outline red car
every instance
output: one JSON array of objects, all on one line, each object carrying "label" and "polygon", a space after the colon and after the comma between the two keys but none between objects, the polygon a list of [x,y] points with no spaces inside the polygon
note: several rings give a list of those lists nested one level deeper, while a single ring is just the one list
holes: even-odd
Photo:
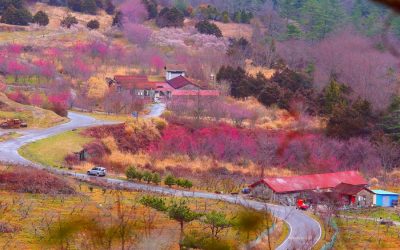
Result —
[{"label": "red car", "polygon": [[296,208],[302,210],[307,210],[309,207],[309,205],[305,204],[303,199],[298,199],[297,201]]}]

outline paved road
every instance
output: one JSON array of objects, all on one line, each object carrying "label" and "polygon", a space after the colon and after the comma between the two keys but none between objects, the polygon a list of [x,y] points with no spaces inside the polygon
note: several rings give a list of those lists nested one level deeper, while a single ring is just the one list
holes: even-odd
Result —
[{"label": "paved road", "polygon": [[[165,194],[186,197],[192,197],[221,200],[242,205],[251,208],[262,210],[268,209],[277,217],[286,221],[290,228],[290,232],[288,237],[277,249],[283,250],[302,249],[309,249],[320,239],[321,233],[320,224],[303,213],[291,207],[279,206],[245,199],[237,196],[224,195],[202,192],[183,191],[168,188],[137,183],[129,182],[121,180],[109,178],[101,178],[109,184],[120,186],[128,189],[160,193]],[[81,127],[109,124],[109,122],[99,121],[91,117],[71,112],[69,114],[70,122],[61,125],[46,129],[36,130],[27,130],[22,132],[24,136],[1,143],[0,144],[0,161],[27,165],[31,165],[38,168],[45,168],[57,174],[69,176],[82,180],[90,180],[97,177],[89,177],[85,174],[75,173],[71,171],[56,169],[39,165],[31,162],[25,159],[18,154],[18,149],[24,145],[47,137],[73,129]],[[152,110],[148,116],[149,117],[160,115],[165,108],[163,105],[156,105]]]},{"label": "paved road", "polygon": [[152,104],[149,114],[145,115],[144,118],[148,118],[157,117],[161,116],[163,112],[164,112],[166,108],[166,104],[162,103],[154,103],[156,104]]}]

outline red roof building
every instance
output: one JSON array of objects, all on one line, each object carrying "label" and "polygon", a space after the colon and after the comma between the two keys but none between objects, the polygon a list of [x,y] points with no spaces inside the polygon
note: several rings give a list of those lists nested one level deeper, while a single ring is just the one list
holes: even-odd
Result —
[{"label": "red roof building", "polygon": [[187,86],[199,87],[191,81],[185,77],[183,76],[179,76],[177,77],[167,81],[167,83],[175,89],[180,89]]},{"label": "red roof building", "polygon": [[148,90],[155,89],[156,87],[156,83],[154,82],[149,81],[147,76],[139,75],[135,75],[123,76],[119,75],[114,77],[114,79],[117,85],[120,86],[125,89],[137,89]]},{"label": "red roof building", "polygon": [[359,185],[366,186],[368,183],[362,175],[357,171],[346,171],[342,172],[317,174],[298,176],[284,177],[268,177],[261,180],[251,185],[252,188],[257,186],[263,184],[270,188],[274,193],[287,193],[307,191],[332,189],[342,183],[354,185]]}]

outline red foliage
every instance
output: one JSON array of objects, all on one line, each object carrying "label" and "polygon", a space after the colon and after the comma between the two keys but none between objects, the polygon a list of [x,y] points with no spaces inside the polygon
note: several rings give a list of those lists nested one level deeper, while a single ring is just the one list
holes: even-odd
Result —
[{"label": "red foliage", "polygon": [[192,157],[209,156],[219,160],[239,163],[243,160],[250,160],[265,167],[277,167],[284,166],[297,171],[308,172],[327,172],[341,170],[357,169],[366,172],[375,172],[380,166],[378,153],[372,144],[367,140],[359,138],[344,142],[329,138],[323,135],[310,133],[288,132],[273,133],[265,130],[240,129],[226,124],[208,125],[208,127],[192,128],[182,125],[172,124],[163,130],[163,135],[160,141],[152,144],[149,149],[152,154],[163,156],[171,154],[185,154]]},{"label": "red foliage", "polygon": [[140,131],[136,131],[132,133],[128,133],[125,128],[126,124],[119,124],[117,125],[113,125],[97,127],[89,128],[84,131],[84,134],[99,139],[104,138],[109,136],[113,136],[116,140],[119,150],[123,152],[128,152],[135,153],[141,150],[147,149],[150,145],[154,143],[154,136],[148,133],[150,132],[145,130]]},{"label": "red foliage", "polygon": [[20,91],[15,91],[7,94],[7,97],[12,100],[19,103],[24,104],[30,104],[29,99],[25,94]]},{"label": "red foliage", "polygon": [[48,100],[51,105],[51,109],[56,113],[61,116],[62,116],[66,117],[68,113],[67,109],[68,107],[68,102],[70,95],[69,93],[65,92],[64,93],[60,93],[51,95],[48,96]]},{"label": "red foliage", "polygon": [[13,168],[12,171],[0,171],[0,188],[6,190],[11,190],[17,192],[25,193],[44,194],[74,194],[75,190],[64,180],[49,173],[45,171],[21,166]]}]

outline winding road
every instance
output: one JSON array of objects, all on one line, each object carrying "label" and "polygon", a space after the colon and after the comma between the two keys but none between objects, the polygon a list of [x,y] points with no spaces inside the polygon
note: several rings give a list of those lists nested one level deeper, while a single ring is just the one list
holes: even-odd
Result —
[{"label": "winding road", "polygon": [[[110,184],[133,190],[145,191],[184,197],[193,197],[220,200],[241,205],[258,210],[269,210],[277,217],[285,221],[288,225],[290,229],[289,235],[285,240],[277,249],[284,250],[311,249],[321,236],[321,228],[318,222],[313,219],[302,212],[291,207],[279,206],[246,199],[239,196],[217,194],[204,192],[176,190],[169,188],[130,182],[122,180],[110,178],[101,178],[105,181]],[[111,124],[111,122],[100,121],[88,116],[72,112],[68,115],[70,122],[46,129],[18,131],[23,135],[18,138],[12,139],[8,141],[0,143],[0,161],[7,163],[27,165],[31,165],[38,168],[44,168],[54,173],[66,176],[70,176],[80,180],[90,181],[94,177],[90,177],[84,174],[76,173],[71,171],[51,168],[34,163],[24,158],[18,154],[18,149],[24,145],[42,139],[70,130],[82,127]],[[162,113],[165,108],[162,104],[155,104],[146,118],[158,116]]]}]

